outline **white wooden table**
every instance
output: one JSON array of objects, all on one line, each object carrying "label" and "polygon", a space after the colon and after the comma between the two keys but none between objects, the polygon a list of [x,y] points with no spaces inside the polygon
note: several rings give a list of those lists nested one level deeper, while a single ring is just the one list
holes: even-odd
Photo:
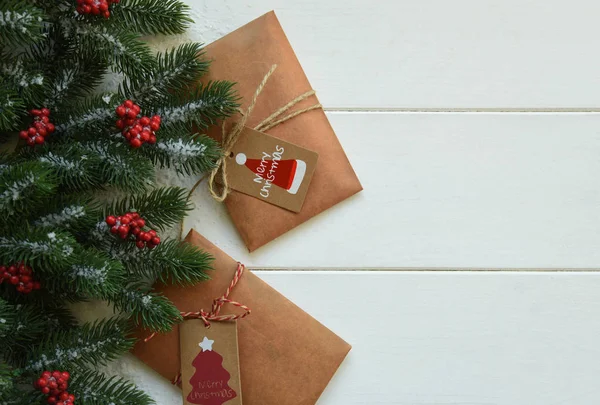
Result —
[{"label": "white wooden table", "polygon": [[[187,36],[193,40],[212,41],[273,8],[276,12],[366,190],[252,254],[247,253],[223,207],[212,201],[203,189],[195,197],[196,210],[187,222],[235,258],[240,259],[281,292],[355,346],[319,402],[323,405],[560,405],[588,405],[600,403],[600,350],[597,343],[600,332],[600,274],[591,271],[600,266],[600,62],[598,50],[600,3],[590,0],[383,0],[375,1],[353,0],[188,0],[196,22]],[[161,405],[181,404],[180,392],[129,356],[113,367],[149,391]]]}]

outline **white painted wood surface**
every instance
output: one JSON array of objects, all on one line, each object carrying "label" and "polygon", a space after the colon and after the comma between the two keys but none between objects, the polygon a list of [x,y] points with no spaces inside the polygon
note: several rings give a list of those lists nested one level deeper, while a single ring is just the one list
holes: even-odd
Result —
[{"label": "white painted wood surface", "polygon": [[[596,44],[600,29],[596,21],[600,5],[592,0],[484,0],[365,1],[361,0],[189,0],[195,22],[187,38],[210,42],[267,11],[275,9],[366,190],[250,255],[246,252],[225,210],[200,190],[194,198],[196,207],[185,227],[193,226],[227,252],[254,268],[273,269],[259,272],[262,278],[355,346],[318,404],[322,405],[594,405],[600,401],[597,379],[600,372],[600,354],[596,343],[600,330],[600,272],[557,272],[562,268],[579,270],[600,268],[600,75]],[[161,405],[181,405],[180,392],[129,356],[111,366],[151,393]],[[543,268],[545,272],[425,271],[432,268],[471,269],[502,269]],[[179,42],[183,38],[156,40],[157,47]],[[180,182],[170,173],[165,173],[163,182]]]}]

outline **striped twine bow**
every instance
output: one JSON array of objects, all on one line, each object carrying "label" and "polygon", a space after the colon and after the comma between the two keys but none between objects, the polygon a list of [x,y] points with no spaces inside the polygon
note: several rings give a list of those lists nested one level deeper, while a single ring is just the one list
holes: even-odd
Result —
[{"label": "striped twine bow", "polygon": [[[245,267],[243,264],[238,262],[238,266],[231,282],[224,294],[221,297],[214,299],[211,311],[207,312],[202,309],[196,312],[180,312],[181,317],[185,320],[188,319],[201,319],[204,323],[205,327],[210,328],[210,321],[219,322],[223,322],[236,320],[245,318],[252,312],[247,306],[235,301],[233,301],[228,298],[231,292],[238,282],[243,274]],[[224,304],[228,303],[244,310],[245,312],[241,314],[220,315],[220,312]],[[155,336],[157,332],[153,332],[151,335],[144,339],[144,342],[147,342]]]},{"label": "striped twine bow", "polygon": [[[230,300],[228,297],[233,289],[236,285],[244,272],[245,266],[238,262],[238,267],[231,282],[224,295],[214,300],[212,307],[211,312],[206,312],[202,309],[197,312],[182,312],[180,313],[183,319],[202,319],[206,327],[210,329],[210,321],[223,322],[242,319],[249,315],[251,311],[248,307],[238,302]],[[228,303],[244,310],[245,312],[241,314],[219,315],[221,309],[225,303]]]}]

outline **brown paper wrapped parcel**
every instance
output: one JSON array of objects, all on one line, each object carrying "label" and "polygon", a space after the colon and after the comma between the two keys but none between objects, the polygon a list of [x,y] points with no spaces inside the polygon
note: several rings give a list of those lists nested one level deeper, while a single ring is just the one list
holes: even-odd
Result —
[{"label": "brown paper wrapped parcel", "polygon": [[[264,282],[250,271],[246,270],[229,297],[248,306],[252,312],[247,318],[238,321],[239,360],[244,405],[314,405],[351,348],[350,345]],[[187,287],[159,284],[154,286],[157,292],[164,294],[183,312],[210,308],[214,299],[221,296],[229,285],[238,267],[237,262],[192,229],[186,237],[186,241],[209,253],[215,258],[211,280]],[[145,343],[143,339],[151,334],[143,330],[138,331],[139,340],[133,350],[135,355],[164,377],[172,381],[180,371],[180,354],[179,329],[176,325],[171,333],[158,334]]]},{"label": "brown paper wrapped parcel", "polygon": [[[297,116],[268,130],[268,134],[318,153],[319,157],[303,206],[298,214],[233,190],[225,200],[228,211],[243,240],[251,252],[338,203],[361,191],[362,187],[323,110],[316,109]],[[247,126],[253,128],[267,117],[297,97],[312,89],[310,84],[274,12],[270,12],[205,47],[207,58],[213,62],[205,80],[231,80],[237,82],[236,88],[242,98],[242,110],[246,109],[260,83],[273,65],[277,65],[277,69],[269,79],[257,100],[255,107],[247,122]],[[294,106],[289,114],[317,104],[318,98],[313,95]],[[213,128],[209,134],[217,139],[221,139],[221,128]],[[229,126],[241,117],[235,116],[228,121]]]}]

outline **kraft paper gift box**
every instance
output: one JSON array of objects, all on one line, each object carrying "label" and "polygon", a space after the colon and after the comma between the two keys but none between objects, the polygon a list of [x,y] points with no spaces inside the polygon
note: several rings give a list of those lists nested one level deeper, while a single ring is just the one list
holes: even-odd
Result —
[{"label": "kraft paper gift box", "polygon": [[[303,206],[298,214],[233,190],[224,202],[236,227],[248,249],[253,251],[340,202],[361,191],[362,187],[323,110],[317,109],[302,114],[267,131],[268,134],[318,153],[318,161]],[[312,88],[274,12],[270,12],[205,47],[207,58],[212,61],[209,73],[204,80],[230,80],[237,83],[236,89],[241,97],[242,109],[246,109],[259,84],[272,66],[277,63],[277,68],[258,98],[253,112],[246,125],[252,128],[281,107]],[[319,102],[314,95],[294,106],[291,112],[301,110]],[[220,140],[221,129],[214,127],[208,135]],[[228,123],[239,120],[237,116],[231,118]]]},{"label": "kraft paper gift box", "polygon": [[[244,405],[314,405],[350,350],[350,345],[264,282],[247,269],[231,293],[230,298],[251,308],[251,315],[238,321],[239,358],[243,401]],[[209,310],[214,299],[223,295],[238,268],[238,263],[195,231],[191,230],[185,240],[211,254],[214,258],[211,280],[187,287],[157,284],[155,289],[169,298],[181,312]],[[138,330],[139,340],[132,351],[136,356],[164,377],[172,381],[180,371],[179,329],[177,325],[169,334],[158,334],[145,343],[143,338],[150,335],[149,331]],[[225,306],[222,313],[237,312],[231,306]]]}]

